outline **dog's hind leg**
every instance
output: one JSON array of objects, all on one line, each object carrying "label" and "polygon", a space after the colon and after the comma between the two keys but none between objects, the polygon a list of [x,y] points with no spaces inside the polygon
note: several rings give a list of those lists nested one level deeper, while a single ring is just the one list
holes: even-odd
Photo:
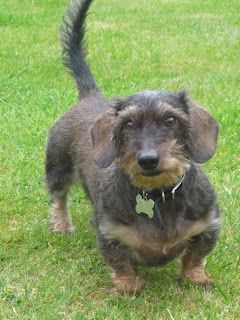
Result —
[{"label": "dog's hind leg", "polygon": [[51,197],[52,205],[51,217],[50,222],[53,228],[53,231],[69,235],[73,233],[74,229],[72,222],[71,217],[68,211],[67,202],[67,195],[69,188],[72,183],[73,177],[73,172],[72,165],[70,159],[65,159],[61,163],[60,160],[52,150],[47,150],[46,167],[46,178],[49,191]]},{"label": "dog's hind leg", "polygon": [[50,222],[52,226],[54,232],[70,235],[74,232],[74,228],[72,224],[72,220],[67,207],[67,195],[65,195],[61,197],[57,197],[55,196],[52,200],[52,206],[51,217]]}]

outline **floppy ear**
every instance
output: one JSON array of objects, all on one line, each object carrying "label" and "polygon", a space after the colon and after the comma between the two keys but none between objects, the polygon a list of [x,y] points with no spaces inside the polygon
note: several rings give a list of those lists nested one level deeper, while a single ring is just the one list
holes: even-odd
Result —
[{"label": "floppy ear", "polygon": [[191,151],[193,160],[198,163],[203,163],[209,160],[215,153],[217,145],[217,141],[218,133],[221,127],[219,123],[214,119],[208,111],[199,106],[192,102],[193,101],[188,100],[189,109],[191,120],[192,133],[191,142]]},{"label": "floppy ear", "polygon": [[112,138],[113,134],[112,133],[112,120],[113,116],[111,111],[107,111],[109,112],[104,113],[94,124],[91,129],[92,144],[93,148],[94,160],[97,165],[103,168],[105,168],[111,165],[114,160],[116,156],[116,153],[113,145]]}]

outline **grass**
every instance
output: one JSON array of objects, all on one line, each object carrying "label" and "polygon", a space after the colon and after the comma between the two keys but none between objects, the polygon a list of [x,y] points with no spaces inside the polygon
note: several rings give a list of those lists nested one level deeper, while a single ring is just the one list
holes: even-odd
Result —
[{"label": "grass", "polygon": [[240,309],[239,283],[240,261],[239,257],[240,247],[239,191],[240,183],[240,141],[239,72],[240,68],[239,29],[239,4],[237,0],[202,0],[122,1],[97,0],[92,7],[94,14],[89,15],[88,28],[89,58],[92,70],[105,96],[110,97],[117,95],[127,96],[142,90],[168,90],[177,91],[187,86],[193,99],[210,110],[222,125],[217,155],[204,166],[216,187],[223,214],[223,230],[218,246],[208,258],[207,270],[215,280],[216,288],[211,293],[187,284],[179,285],[177,281],[179,269],[177,260],[163,268],[141,268],[141,274],[147,281],[147,288],[139,298],[120,297],[116,294],[110,295],[106,289],[110,286],[109,269],[104,263],[96,248],[96,234],[90,225],[91,207],[80,188],[73,188],[70,208],[77,231],[74,237],[70,238],[53,234],[48,225],[49,200],[44,182],[44,157],[48,132],[50,128],[61,115],[77,102],[77,92],[72,81],[61,64],[61,50],[59,40],[59,28],[68,0],[30,1],[9,0],[1,3],[0,22],[0,58],[1,62],[0,105],[1,158],[0,169],[0,319],[200,319],[239,319]]}]

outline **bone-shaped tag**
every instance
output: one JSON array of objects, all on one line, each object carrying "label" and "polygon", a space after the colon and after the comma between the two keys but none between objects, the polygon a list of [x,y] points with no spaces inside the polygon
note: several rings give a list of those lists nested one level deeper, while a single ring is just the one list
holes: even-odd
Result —
[{"label": "bone-shaped tag", "polygon": [[154,201],[151,199],[147,200],[143,198],[142,197],[139,193],[136,197],[136,212],[139,214],[143,213],[147,214],[149,218],[153,218],[154,214],[154,209],[153,211],[154,205]]}]

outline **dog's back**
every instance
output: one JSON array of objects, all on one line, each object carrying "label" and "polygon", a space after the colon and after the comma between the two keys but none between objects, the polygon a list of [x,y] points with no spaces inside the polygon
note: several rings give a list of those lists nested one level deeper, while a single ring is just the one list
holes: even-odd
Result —
[{"label": "dog's back", "polygon": [[77,104],[58,120],[56,124],[51,128],[48,139],[48,145],[46,155],[46,177],[49,190],[52,195],[59,193],[58,195],[65,194],[75,178],[81,181],[83,188],[91,201],[95,193],[95,183],[90,181],[87,184],[85,176],[91,171],[93,175],[97,174],[98,168],[93,159],[92,148],[92,144],[90,130],[97,118],[109,108],[109,101],[96,91],[94,95],[81,99]]}]

